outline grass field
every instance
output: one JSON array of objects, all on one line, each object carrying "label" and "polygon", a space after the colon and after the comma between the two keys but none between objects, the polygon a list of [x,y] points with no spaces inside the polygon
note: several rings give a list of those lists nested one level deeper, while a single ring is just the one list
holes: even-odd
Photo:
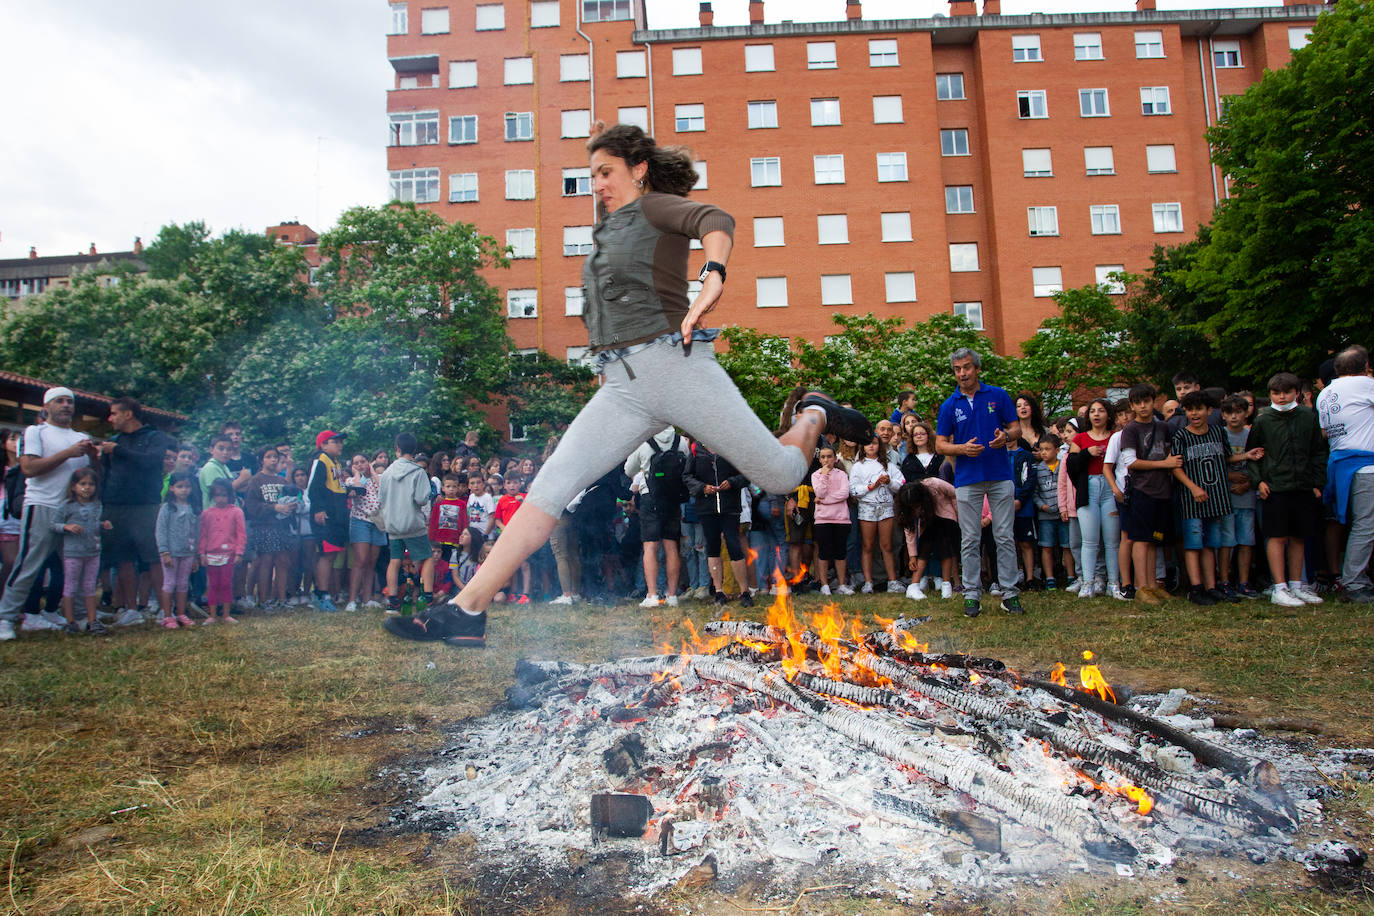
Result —
[{"label": "grass field", "polygon": [[[709,620],[710,607],[686,603],[679,609],[540,605],[493,613],[485,652],[395,641],[380,630],[378,614],[297,613],[193,631],[125,631],[106,639],[43,635],[0,645],[0,764],[6,775],[0,798],[0,848],[5,874],[0,913],[475,913],[515,911],[477,893],[464,861],[465,837],[396,835],[381,829],[398,797],[394,782],[377,776],[385,765],[439,749],[442,726],[488,710],[501,700],[519,656],[591,661],[645,653],[679,632],[683,616]],[[1024,619],[988,612],[973,621],[962,617],[954,600],[915,604],[889,595],[840,599],[848,614],[934,613],[924,639],[1003,658],[1015,667],[1042,674],[1060,660],[1073,670],[1083,648],[1092,649],[1110,680],[1142,691],[1184,687],[1251,721],[1269,717],[1303,722],[1322,733],[1306,739],[1354,747],[1374,745],[1374,610],[1335,603],[1290,610],[1259,602],[1200,609],[1179,600],[1154,608],[1033,593]],[[911,911],[1014,913],[1140,913],[1161,911],[1299,914],[1374,912],[1370,898],[1317,891],[1292,862],[1245,868],[1237,863],[1186,863],[1157,880],[1103,884],[1058,883],[1003,899],[938,898]],[[1368,849],[1374,810],[1370,783],[1340,782],[1322,828]],[[710,888],[672,891],[640,912],[737,912],[778,902],[727,898]],[[793,912],[908,912],[898,904],[816,895],[801,899]],[[519,912],[576,913],[552,894],[546,905]],[[818,607],[819,598],[806,596],[799,607]]]}]

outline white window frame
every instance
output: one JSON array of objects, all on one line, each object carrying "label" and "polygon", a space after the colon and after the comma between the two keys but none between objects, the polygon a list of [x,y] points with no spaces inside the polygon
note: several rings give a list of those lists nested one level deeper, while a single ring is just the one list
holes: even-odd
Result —
[{"label": "white window frame", "polygon": [[560,26],[560,0],[532,0],[530,7],[530,28],[547,28]]},{"label": "white window frame", "polygon": [[841,124],[841,112],[838,98],[811,98],[810,103],[810,110],[811,126],[837,126]]},{"label": "white window frame", "polygon": [[1098,117],[1110,117],[1108,90],[1104,88],[1078,89],[1080,108],[1080,116],[1085,118]]},{"label": "white window frame", "polygon": [[674,76],[699,75],[703,74],[702,47],[691,47],[689,48],[672,48],[672,64]]},{"label": "white window frame", "polygon": [[1052,267],[1032,267],[1032,274],[1033,296],[1037,298],[1051,297],[1055,293],[1063,291],[1062,267],[1054,266]]},{"label": "white window frame", "polygon": [[777,104],[776,100],[755,100],[747,102],[747,109],[748,129],[772,129],[778,127]]},{"label": "white window frame", "polygon": [[566,54],[560,56],[560,82],[584,82],[590,80],[590,54]]},{"label": "white window frame", "polygon": [[503,4],[480,4],[475,7],[474,25],[475,31],[504,30],[505,26],[505,13]]},{"label": "white window frame", "polygon": [[699,177],[693,186],[693,190],[708,189],[708,179],[707,162],[703,160],[695,160],[693,166]]},{"label": "white window frame", "polygon": [[459,145],[474,144],[478,142],[478,136],[479,116],[474,114],[468,115],[455,115],[449,117],[449,135],[448,144],[453,145]]},{"label": "white window frame", "polygon": [[538,318],[538,295],[536,289],[528,288],[507,289],[507,317],[511,319]]},{"label": "white window frame", "polygon": [[1104,60],[1101,33],[1091,32],[1087,33],[1074,33],[1074,59],[1077,61]]},{"label": "white window frame", "polygon": [[1166,116],[1172,114],[1172,110],[1168,86],[1153,86],[1149,87],[1140,87],[1141,110],[1143,116]]},{"label": "white window frame", "polygon": [[511,250],[510,259],[531,259],[537,257],[537,238],[536,229],[532,227],[520,227],[522,228],[507,229],[505,235],[505,243]]},{"label": "white window frame", "polygon": [[388,115],[389,135],[389,146],[407,147],[439,144],[439,110],[426,110],[424,111],[392,112]]},{"label": "white window frame", "polygon": [[910,211],[881,212],[880,218],[881,242],[886,243],[913,242]]},{"label": "white window frame", "polygon": [[474,88],[478,86],[478,79],[477,62],[473,60],[451,60],[449,64],[449,88],[453,89],[462,88]]},{"label": "white window frame", "polygon": [[507,142],[527,142],[533,140],[534,117],[532,112],[508,112],[504,116],[504,137]]},{"label": "white window frame", "polygon": [[774,46],[770,44],[756,44],[752,45],[745,45],[745,72],[771,72],[775,70],[774,55]]},{"label": "white window frame", "polygon": [[965,100],[964,76],[963,72],[952,72],[950,73],[937,73],[937,100]]},{"label": "white window frame", "polygon": [[914,271],[893,271],[884,273],[885,301],[889,303],[904,303],[917,301],[916,290],[916,279]]},{"label": "white window frame", "polygon": [[[1177,166],[1176,151],[1173,144],[1146,145],[1147,173],[1157,174],[1166,173],[1177,173]],[[1163,167],[1163,160],[1167,155],[1167,167]]]},{"label": "white window frame", "polygon": [[533,83],[534,79],[532,57],[504,58],[503,80],[505,85],[528,85]]},{"label": "white window frame", "polygon": [[1059,235],[1056,206],[1031,206],[1027,208],[1028,228],[1029,237],[1047,237]]},{"label": "white window frame", "polygon": [[581,286],[564,287],[565,317],[577,317],[583,315],[585,311],[585,295]]},{"label": "white window frame", "polygon": [[971,185],[956,185],[952,186],[944,186],[946,214],[968,214],[975,213],[973,188]]},{"label": "white window frame", "polygon": [[1012,62],[1038,62],[1043,60],[1040,38],[1039,34],[1015,34],[1011,36],[1012,48]]},{"label": "white window frame", "polygon": [[1114,163],[1114,151],[1112,146],[1104,146],[1098,147],[1084,146],[1084,157],[1085,175],[1092,176],[1115,175]]},{"label": "white window frame", "polygon": [[390,3],[390,10],[391,15],[389,29],[387,34],[393,36],[400,36],[408,34],[408,7],[406,3]]},{"label": "white window frame", "polygon": [[885,67],[895,67],[900,66],[897,39],[870,39],[868,43],[869,63],[870,68]]},{"label": "white window frame", "polygon": [[588,196],[592,193],[590,167],[571,167],[562,169],[562,196],[566,197],[581,196]]},{"label": "white window frame", "polygon": [[[1052,156],[1052,148],[1025,148],[1021,149],[1023,164],[1023,177],[1053,177]],[[1042,152],[1045,168],[1039,168],[1041,156]]]},{"label": "white window frame", "polygon": [[1311,27],[1290,27],[1288,30],[1288,42],[1290,51],[1300,50],[1308,46],[1310,43],[1313,31]]},{"label": "white window frame", "polygon": [[1094,269],[1096,284],[1104,289],[1108,295],[1121,295],[1126,292],[1125,285],[1121,281],[1111,279],[1108,275],[1112,273],[1124,272],[1124,265],[1096,265]]},{"label": "white window frame", "polygon": [[955,316],[964,318],[971,328],[978,330],[984,330],[982,301],[970,301],[953,303],[953,312]]},{"label": "white window frame", "polygon": [[817,245],[830,245],[849,244],[847,214],[817,214]]},{"label": "white window frame", "polygon": [[902,95],[872,96],[873,108],[873,124],[879,124],[904,123]]},{"label": "white window frame", "polygon": [[1180,202],[1166,202],[1151,204],[1154,232],[1157,234],[1184,232],[1183,222]]},{"label": "white window frame", "polygon": [[617,108],[617,123],[637,125],[647,133],[649,129],[649,121],[648,108],[644,106],[630,106]]},{"label": "white window frame", "polygon": [[950,272],[976,272],[980,271],[978,244],[974,242],[953,242],[948,244]]},{"label": "white window frame", "polygon": [[940,134],[941,157],[959,157],[971,155],[968,128],[941,128]]},{"label": "white window frame", "polygon": [[448,7],[421,8],[421,26],[420,35],[448,34],[450,30],[450,12]]},{"label": "white window frame", "polygon": [[1048,119],[1047,102],[1047,96],[1045,90],[1017,90],[1018,114],[1018,119]]},{"label": "white window frame", "polygon": [[391,189],[391,199],[404,202],[431,203],[439,201],[439,188],[440,170],[436,168],[417,168],[404,170],[389,171],[389,182]]},{"label": "white window frame", "polygon": [[1119,204],[1103,204],[1101,205],[1090,205],[1090,230],[1092,235],[1118,235],[1122,233]]},{"label": "white window frame", "polygon": [[822,274],[820,280],[820,304],[824,306],[847,305],[853,304],[852,285],[852,279],[850,274]]},{"label": "white window frame", "polygon": [[577,109],[560,111],[560,137],[565,138],[581,138],[590,136],[591,112],[587,109]]},{"label": "white window frame", "polygon": [[751,179],[751,187],[767,187],[778,186],[782,184],[781,176],[780,157],[755,157],[750,159]]},{"label": "white window frame", "polygon": [[675,104],[674,114],[675,128],[676,133],[691,132],[698,132],[706,130],[704,104],[699,103]]},{"label": "white window frame", "polygon": [[535,184],[535,172],[531,169],[514,169],[505,171],[505,200],[534,200],[536,195]]},{"label": "white window frame", "polygon": [[1162,32],[1154,30],[1147,30],[1134,32],[1135,52],[1137,59],[1163,59],[1165,55]]},{"label": "white window frame", "polygon": [[583,226],[563,226],[563,247],[562,252],[565,257],[591,255],[593,248],[593,227],[589,225]]},{"label": "white window frame", "polygon": [[1212,45],[1213,62],[1216,69],[1226,69],[1243,68],[1241,53],[1241,43],[1237,40],[1213,40]]},{"label": "white window frame", "polygon": [[808,69],[837,69],[836,45],[835,41],[807,42],[807,63]]},{"label": "white window frame", "polygon": [[882,183],[909,181],[908,172],[907,154],[903,152],[876,153],[878,181]]},{"label": "white window frame", "polygon": [[827,184],[841,184],[845,183],[843,154],[819,154],[813,156],[813,175],[814,183],[818,185]]},{"label": "white window frame", "polygon": [[449,178],[449,186],[448,203],[467,203],[479,201],[478,173],[473,172],[465,173],[450,173]]},{"label": "white window frame", "polygon": [[756,282],[756,308],[779,308],[788,306],[787,287],[787,277],[757,277]]},{"label": "white window frame", "polygon": [[785,244],[783,217],[753,217],[753,229],[754,247],[758,248],[769,247],[783,247]]},{"label": "white window frame", "polygon": [[583,14],[582,18],[584,22],[600,22],[629,20],[633,18],[633,6],[631,0],[579,0],[582,4]]},{"label": "white window frame", "polygon": [[618,79],[643,78],[647,77],[647,61],[646,52],[641,50],[635,51],[616,51],[616,75]]}]

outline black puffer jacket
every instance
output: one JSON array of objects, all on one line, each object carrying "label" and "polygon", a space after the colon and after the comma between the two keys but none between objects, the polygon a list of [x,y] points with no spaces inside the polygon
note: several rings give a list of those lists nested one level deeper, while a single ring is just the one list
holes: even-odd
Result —
[{"label": "black puffer jacket", "polygon": [[[696,443],[684,474],[684,482],[694,499],[695,510],[700,513],[739,517],[742,510],[742,491],[748,484],[748,480],[726,459],[711,451],[703,443]],[[729,488],[707,496],[705,489],[708,484],[718,486],[725,481],[729,481]]]}]

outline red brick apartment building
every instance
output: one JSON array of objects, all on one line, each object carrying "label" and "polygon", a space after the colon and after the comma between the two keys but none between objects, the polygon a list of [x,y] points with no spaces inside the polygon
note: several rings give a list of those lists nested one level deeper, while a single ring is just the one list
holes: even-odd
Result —
[{"label": "red brick apartment building", "polygon": [[1203,134],[1223,105],[1305,44],[1321,5],[1161,11],[1145,0],[1132,12],[1000,15],[1000,0],[952,0],[947,17],[865,21],[860,0],[847,0],[847,19],[833,22],[764,24],[763,2],[751,2],[749,26],[714,26],[710,4],[702,2],[699,28],[648,29],[642,0],[413,0],[391,3],[388,166],[393,198],[421,202],[515,247],[512,268],[490,275],[507,299],[510,335],[519,346],[577,358],[585,345],[579,284],[593,220],[585,143],[595,121],[640,123],[662,143],[690,146],[703,176],[694,197],[721,205],[738,220],[726,294],[712,322],[819,340],[830,330],[833,311],[921,319],[951,309],[985,329],[1002,351],[1013,351],[1054,309],[1051,292],[1104,280],[1111,270],[1145,271],[1155,245],[1187,240],[1227,193],[1223,176],[1210,166]]}]

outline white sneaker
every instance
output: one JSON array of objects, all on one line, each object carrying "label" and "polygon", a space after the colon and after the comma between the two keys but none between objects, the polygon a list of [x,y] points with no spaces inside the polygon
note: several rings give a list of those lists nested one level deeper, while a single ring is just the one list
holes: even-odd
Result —
[{"label": "white sneaker", "polygon": [[24,614],[20,627],[21,632],[32,632],[51,631],[61,629],[61,627],[55,625],[40,614]]},{"label": "white sneaker", "polygon": [[548,603],[552,605],[570,605],[574,602],[572,596],[566,595],[561,595],[552,599]]},{"label": "white sneaker", "polygon": [[665,605],[669,607],[677,607],[679,604],[679,599],[677,595],[667,595],[664,600]]},{"label": "white sneaker", "polygon": [[257,605],[254,599],[251,595],[245,595],[238,603],[239,607],[244,610],[250,610],[256,608]]},{"label": "white sneaker", "polygon": [[905,590],[905,594],[908,599],[916,601],[924,600],[926,596],[917,583],[913,583]]},{"label": "white sneaker", "polygon": [[996,597],[1000,597],[1003,593],[1000,583],[992,582],[988,589],[989,594]]},{"label": "white sneaker", "polygon": [[343,609],[347,612],[354,612],[358,611],[359,607],[358,603],[355,601],[349,601],[347,605]]},{"label": "white sneaker", "polygon": [[154,597],[150,597],[145,608],[145,613],[149,618],[156,619],[161,617],[160,610],[160,605],[158,599]]},{"label": "white sneaker", "polygon": [[640,607],[647,608],[659,607],[660,600],[658,595],[654,593],[649,593],[639,604]]},{"label": "white sneaker", "polygon": [[145,617],[136,609],[128,608],[123,608],[118,613],[113,623],[114,626],[122,627],[135,626],[146,623]]},{"label": "white sneaker", "polygon": [[10,641],[16,639],[16,634],[14,626],[12,622],[8,620],[0,620],[0,641]]},{"label": "white sneaker", "polygon": [[819,591],[820,594],[828,596],[832,594],[829,584],[824,584],[820,586]]},{"label": "white sneaker", "polygon": [[952,597],[952,584],[946,580],[942,580],[940,584],[940,594],[942,599],[948,599]]},{"label": "white sneaker", "polygon": [[853,588],[846,584],[841,584],[836,589],[836,594],[843,595],[852,595],[856,593]]},{"label": "white sneaker", "polygon": [[860,590],[862,594],[872,594],[874,590],[873,582],[866,580]]},{"label": "white sneaker", "polygon": [[1276,605],[1286,607],[1301,607],[1307,603],[1303,599],[1291,593],[1286,585],[1276,585],[1272,589],[1270,598],[1271,602]]},{"label": "white sneaker", "polygon": [[40,616],[55,628],[64,628],[66,623],[65,617],[59,613],[44,610]]},{"label": "white sneaker", "polygon": [[1303,581],[1295,590],[1290,588],[1290,592],[1303,601],[1308,604],[1319,604],[1324,603],[1324,599],[1314,591],[1310,585]]},{"label": "white sneaker", "polygon": [[368,610],[380,610],[385,606],[375,598],[373,598],[362,604],[362,608]]},{"label": "white sneaker", "polygon": [[900,581],[895,580],[891,580],[887,583],[887,587],[886,589],[888,593],[899,594],[907,590],[903,586]]}]

